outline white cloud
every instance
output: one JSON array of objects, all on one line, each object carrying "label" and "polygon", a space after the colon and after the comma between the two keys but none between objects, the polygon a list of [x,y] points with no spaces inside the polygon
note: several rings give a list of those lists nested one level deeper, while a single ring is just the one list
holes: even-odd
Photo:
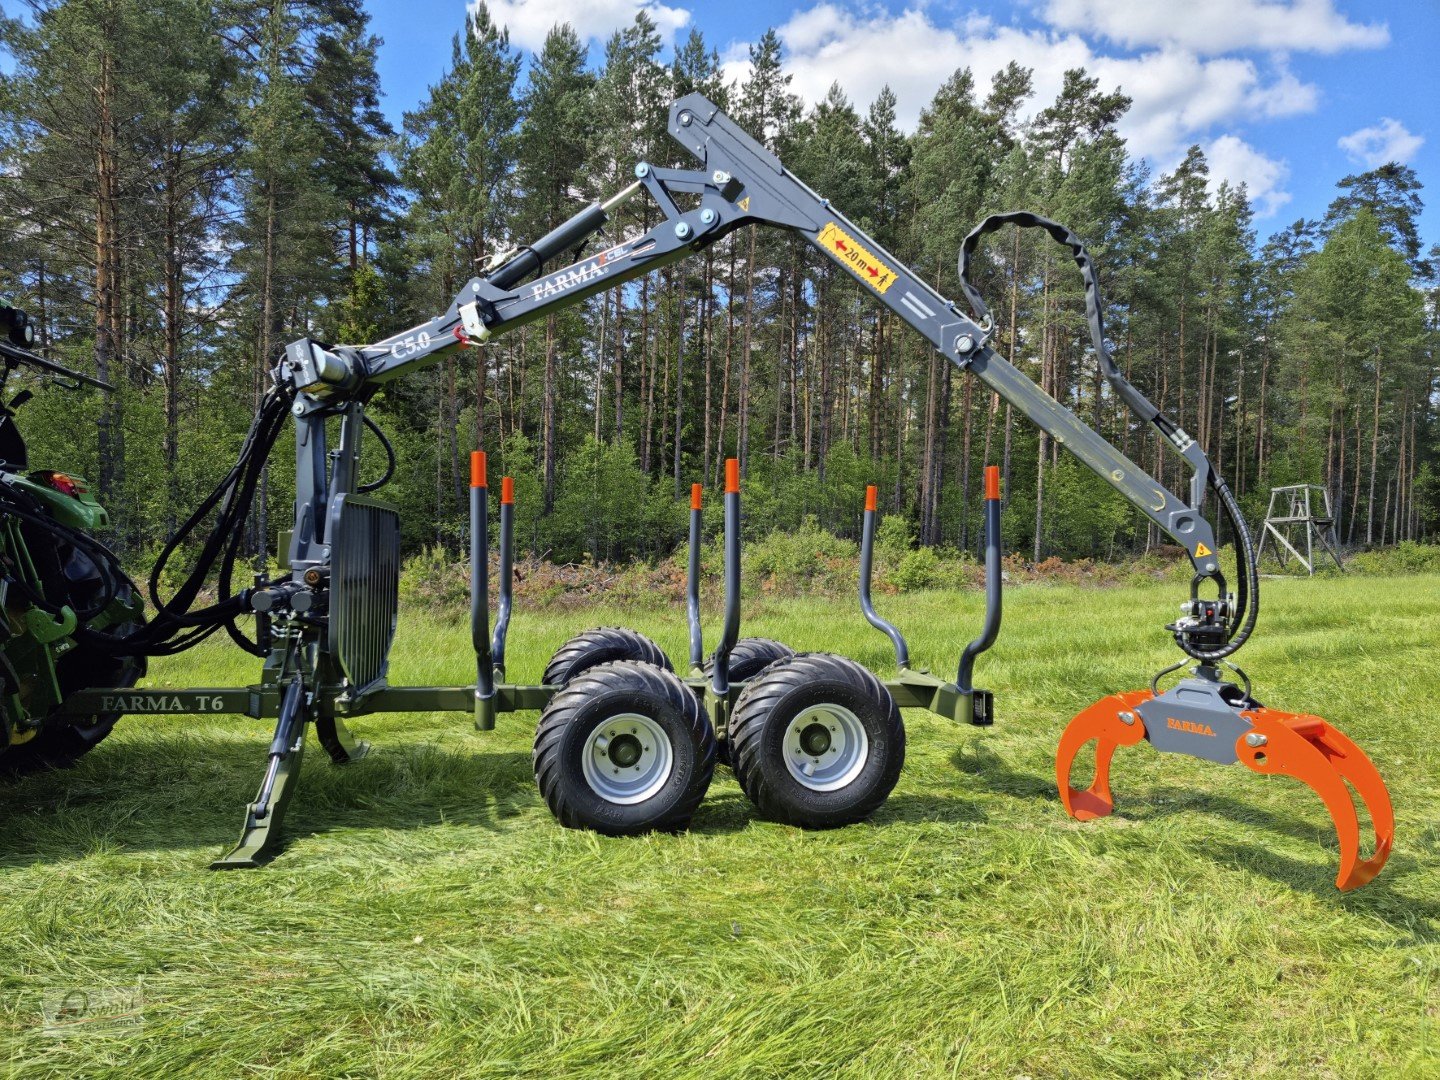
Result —
[{"label": "white cloud", "polygon": [[1399,121],[1385,116],[1377,125],[1360,129],[1339,139],[1337,145],[1356,163],[1371,169],[1392,161],[1404,164],[1409,160],[1425,141],[1423,136],[1412,133]]},{"label": "white cloud", "polygon": [[[923,8],[910,8],[894,16],[884,13],[857,14],[828,2],[800,11],[778,29],[786,48],[786,69],[794,74],[792,88],[810,103],[819,100],[837,80],[862,110],[886,84],[897,94],[899,122],[911,128],[940,85],[958,67],[969,66],[983,95],[993,74],[1013,59],[1034,72],[1035,90],[1032,107],[1042,107],[1057,96],[1065,69],[1084,67],[1108,89],[1118,86],[1135,101],[1120,126],[1134,153],[1156,159],[1170,157],[1215,124],[1238,118],[1270,118],[1312,111],[1318,102],[1318,88],[1299,80],[1283,66],[1266,76],[1249,58],[1223,57],[1206,59],[1179,48],[1163,48],[1133,56],[1108,56],[1096,52],[1080,35],[998,25],[974,16],[955,26],[938,25]],[[728,76],[742,79],[749,70],[743,46],[730,50]]]},{"label": "white cloud", "polygon": [[654,0],[586,0],[582,3],[573,3],[566,0],[486,0],[493,21],[508,28],[512,45],[538,53],[551,29],[558,24],[569,23],[583,41],[603,41],[615,31],[631,24],[639,10],[645,10],[657,25],[662,41],[669,43],[676,32],[689,24],[692,13],[687,9],[667,6]]},{"label": "white cloud", "polygon": [[1282,189],[1289,176],[1289,169],[1285,162],[1271,158],[1235,135],[1226,134],[1214,139],[1203,147],[1209,165],[1212,190],[1223,180],[1229,182],[1233,188],[1243,183],[1258,217],[1269,217],[1291,200],[1290,194]]},{"label": "white cloud", "polygon": [[1386,23],[1354,23],[1336,10],[1332,0],[1132,0],[1048,0],[1042,9],[1045,20],[1058,29],[1097,34],[1128,48],[1175,46],[1208,55],[1244,50],[1316,52],[1330,54],[1349,49],[1378,47],[1389,43],[1389,32]]}]

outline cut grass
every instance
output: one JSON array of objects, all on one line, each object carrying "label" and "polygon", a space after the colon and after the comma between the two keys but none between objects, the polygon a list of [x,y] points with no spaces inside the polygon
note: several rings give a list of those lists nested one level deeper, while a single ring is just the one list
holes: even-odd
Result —
[{"label": "cut grass", "polygon": [[[535,1076],[1440,1075],[1440,825],[1437,820],[1440,576],[1267,582],[1259,634],[1242,656],[1264,702],[1324,714],[1365,747],[1385,774],[1397,807],[1397,850],[1380,879],[1351,895],[1333,889],[1337,846],[1320,800],[1296,783],[1137,748],[1116,755],[1117,817],[1080,826],[1065,817],[1054,794],[1053,753],[1063,723],[1102,694],[1139,687],[1175,654],[1157,624],[1176,601],[1172,586],[1098,590],[1034,586],[1010,591],[1001,643],[979,663],[978,681],[997,692],[997,726],[975,730],[910,711],[908,761],[896,793],[869,824],[815,834],[760,821],[722,768],[688,834],[619,840],[559,829],[536,793],[528,759],[534,715],[502,716],[498,732],[477,733],[457,714],[365,717],[351,725],[377,752],[337,770],[313,747],[287,824],[288,850],[261,872],[215,874],[203,868],[233,838],[259,777],[269,727],[258,720],[134,716],[74,771],[31,778],[8,789],[1,866],[0,1060],[13,1075]],[[893,665],[886,641],[832,601],[755,603],[745,632],[851,655],[885,675]],[[395,683],[465,683],[472,673],[464,620],[405,612],[391,675]],[[888,600],[918,659],[947,672],[979,623],[980,596],[935,593]],[[45,989],[132,986],[143,985],[143,1024],[106,1035],[43,1036],[40,1005]],[[153,683],[243,685],[257,676],[256,662],[219,644],[155,665]],[[552,649],[581,626],[573,618],[519,612],[510,641],[511,677],[536,681]],[[635,625],[683,662],[683,614],[594,609],[587,622]]]}]

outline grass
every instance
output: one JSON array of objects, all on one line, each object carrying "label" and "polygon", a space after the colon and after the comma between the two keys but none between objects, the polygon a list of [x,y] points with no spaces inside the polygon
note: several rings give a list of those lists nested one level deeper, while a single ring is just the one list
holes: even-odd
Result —
[{"label": "grass", "polygon": [[[980,731],[910,712],[908,761],[897,792],[869,824],[812,834],[760,821],[723,768],[687,835],[618,840],[559,829],[535,792],[528,755],[534,715],[502,716],[500,731],[478,734],[458,715],[370,716],[352,725],[377,753],[340,770],[312,751],[288,821],[289,849],[262,872],[215,874],[203,868],[235,836],[270,734],[261,721],[133,717],[73,772],[30,778],[8,791],[0,859],[0,1069],[18,1076],[837,1076],[1440,1075],[1440,751],[1433,736],[1440,692],[1440,576],[1267,582],[1260,632],[1243,656],[1265,702],[1325,714],[1369,751],[1388,780],[1398,811],[1397,850],[1379,880],[1351,895],[1334,890],[1335,842],[1321,802],[1298,783],[1136,748],[1116,755],[1117,817],[1080,826],[1066,819],[1054,794],[1053,751],[1065,720],[1102,694],[1139,687],[1174,653],[1157,624],[1175,608],[1173,586],[1094,590],[1038,585],[1011,590],[1000,644],[979,663],[979,681],[997,692],[998,724]],[[746,632],[852,655],[885,674],[891,663],[885,639],[830,601],[756,602]],[[468,632],[460,619],[407,611],[394,655],[394,682],[465,682],[469,671]],[[47,1037],[39,1031],[44,990],[137,985],[143,988],[143,1024],[106,1034]],[[980,595],[925,593],[882,604],[911,632],[914,656],[947,670],[979,621]],[[155,665],[153,682],[219,685],[253,680],[255,662],[219,645]],[[575,619],[518,613],[511,638],[512,677],[533,681]],[[589,621],[633,624],[683,658],[682,614],[595,609]]]}]

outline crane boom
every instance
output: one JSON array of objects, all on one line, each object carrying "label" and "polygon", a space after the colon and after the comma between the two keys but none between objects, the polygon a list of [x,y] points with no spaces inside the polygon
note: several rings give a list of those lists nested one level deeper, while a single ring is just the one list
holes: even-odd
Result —
[{"label": "crane boom", "polygon": [[[380,385],[471,344],[475,345],[702,250],[742,225],[759,224],[797,234],[856,279],[867,293],[923,337],[954,365],[973,374],[1078,458],[1187,551],[1199,579],[1220,578],[1215,532],[1200,507],[1213,473],[1200,445],[1167,420],[1116,370],[1106,351],[1100,361],[1113,388],[1139,418],[1153,423],[1192,469],[1189,498],[1179,498],[988,345],[990,321],[969,316],[800,179],[713,103],[696,93],[674,102],[669,116],[669,133],[702,163],[699,170],[665,169],[640,162],[634,183],[607,202],[593,204],[532,245],[505,253],[486,273],[471,279],[443,314],[373,344],[326,349],[306,338],[290,344],[276,374],[299,392],[296,413],[333,411],[342,401],[363,400]],[[613,211],[643,190],[665,217],[648,231],[549,271],[536,273],[557,257],[580,249],[605,225]],[[682,210],[677,195],[696,204]],[[973,306],[979,298],[966,283]],[[1098,289],[1090,308],[1098,310]]]}]

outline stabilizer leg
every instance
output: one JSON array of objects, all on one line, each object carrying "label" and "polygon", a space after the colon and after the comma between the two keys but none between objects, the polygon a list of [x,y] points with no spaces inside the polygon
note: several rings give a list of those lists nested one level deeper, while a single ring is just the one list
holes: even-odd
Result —
[{"label": "stabilizer leg", "polygon": [[[1117,746],[1134,746],[1146,737],[1145,725],[1135,708],[1154,697],[1149,690],[1111,695],[1098,701],[1074,717],[1062,735],[1057,753],[1056,770],[1057,785],[1063,805],[1070,816],[1081,821],[1107,816],[1113,812],[1114,806],[1109,780],[1110,763]],[[1070,776],[1074,760],[1081,748],[1092,740],[1096,741],[1094,780],[1088,788],[1081,790],[1070,786]]]},{"label": "stabilizer leg", "polygon": [[[1388,790],[1373,763],[1350,739],[1323,719],[1309,714],[1288,714],[1260,708],[1244,712],[1254,729],[1235,743],[1238,759],[1256,773],[1289,775],[1308,785],[1322,798],[1334,823],[1340,849],[1340,865],[1335,883],[1344,892],[1360,887],[1376,877],[1387,860],[1393,844],[1394,814]],[[1375,852],[1366,860],[1359,859],[1360,825],[1347,783],[1357,792],[1369,813],[1375,832]]]},{"label": "stabilizer leg", "polygon": [[306,717],[306,692],[302,678],[296,674],[286,688],[268,758],[267,768],[256,799],[247,806],[245,823],[239,841],[229,853],[209,864],[211,869],[240,869],[260,867],[277,853],[280,841],[280,827],[298,776],[303,754]]}]

